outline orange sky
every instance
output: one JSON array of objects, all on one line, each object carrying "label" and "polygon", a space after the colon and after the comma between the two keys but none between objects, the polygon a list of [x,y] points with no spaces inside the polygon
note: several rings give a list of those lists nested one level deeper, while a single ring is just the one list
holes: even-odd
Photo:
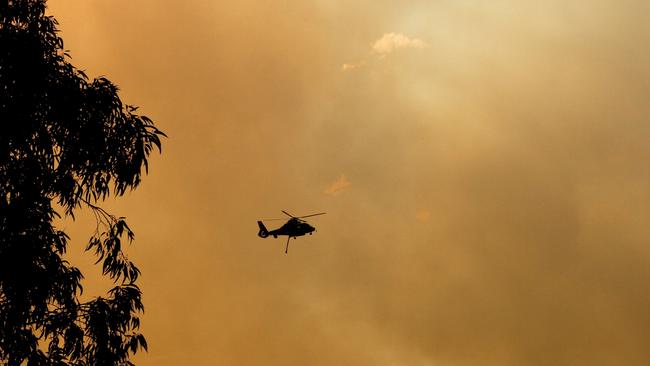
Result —
[{"label": "orange sky", "polygon": [[[646,365],[650,363],[650,104],[650,1],[469,1],[255,1],[51,0],[48,11],[57,18],[73,63],[91,76],[105,75],[121,87],[121,96],[154,120],[169,136],[139,190],[105,206],[128,219],[137,236],[129,254],[141,269],[146,312],[142,323],[151,351],[135,358],[138,365],[344,365],[403,366],[538,365]],[[285,256],[283,239],[258,239],[256,220],[281,216],[282,208],[294,214],[329,213],[309,220],[319,231],[293,243]],[[89,291],[101,289],[90,254],[79,254],[94,225],[88,216],[67,226],[73,235],[73,257],[87,272]]]}]

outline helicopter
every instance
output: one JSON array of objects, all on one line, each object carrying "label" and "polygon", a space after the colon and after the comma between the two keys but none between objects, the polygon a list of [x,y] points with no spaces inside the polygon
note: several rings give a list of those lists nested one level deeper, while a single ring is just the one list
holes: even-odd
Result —
[{"label": "helicopter", "polygon": [[[289,242],[292,236],[295,240],[298,236],[302,236],[306,234],[312,235],[316,229],[305,221],[300,219],[326,214],[325,212],[296,217],[283,210],[281,211],[291,218],[283,225],[279,228],[269,231],[264,225],[262,221],[258,221],[259,231],[258,236],[262,238],[266,238],[269,236],[276,238],[281,235],[285,235],[288,236],[285,250],[286,255],[288,251]],[[281,220],[279,219],[269,219],[272,220]]]}]

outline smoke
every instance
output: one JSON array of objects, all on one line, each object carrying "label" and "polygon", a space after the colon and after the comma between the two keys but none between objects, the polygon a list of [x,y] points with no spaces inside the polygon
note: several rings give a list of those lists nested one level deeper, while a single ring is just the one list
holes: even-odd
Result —
[{"label": "smoke", "polygon": [[337,195],[348,188],[351,184],[348,180],[345,175],[341,175],[338,179],[329,186],[324,192],[324,193],[328,195],[333,196]]},{"label": "smoke", "polygon": [[[280,6],[246,2],[234,4],[131,2],[117,8],[104,2],[52,2],[50,12],[58,18],[74,63],[91,75],[104,74],[121,86],[124,98],[154,119],[170,137],[139,190],[111,206],[127,218],[138,236],[130,257],[140,264],[147,312],[142,322],[152,350],[137,359],[139,364],[190,364],[519,365],[645,365],[649,359],[650,301],[646,294],[649,274],[650,160],[649,50],[648,4],[639,1],[601,1],[591,2],[589,12],[577,1],[528,4],[514,1],[435,3],[421,1],[356,3],[289,2]],[[287,256],[282,238],[258,239],[256,220],[280,214],[282,209],[297,215],[326,211],[327,215],[307,219],[318,229],[314,235],[293,240]],[[342,61],[366,58],[373,44],[391,56],[340,72]],[[394,52],[402,45],[416,45],[421,38],[427,45],[411,52]],[[395,28],[407,36],[377,36]]]}]

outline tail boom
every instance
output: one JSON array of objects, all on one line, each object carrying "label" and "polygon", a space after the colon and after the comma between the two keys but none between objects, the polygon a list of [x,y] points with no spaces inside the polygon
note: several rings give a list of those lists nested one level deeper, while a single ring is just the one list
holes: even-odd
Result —
[{"label": "tail boom", "polygon": [[268,237],[269,236],[269,232],[268,231],[262,222],[263,221],[258,221],[259,230],[258,235],[259,237],[264,238]]}]

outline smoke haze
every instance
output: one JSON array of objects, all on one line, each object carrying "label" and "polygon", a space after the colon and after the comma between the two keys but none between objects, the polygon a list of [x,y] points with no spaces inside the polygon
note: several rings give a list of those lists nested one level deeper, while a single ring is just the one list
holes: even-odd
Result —
[{"label": "smoke haze", "polygon": [[[150,173],[138,190],[106,206],[127,219],[137,235],[129,256],[140,266],[146,311],[142,328],[150,345],[149,353],[135,357],[138,365],[382,365],[434,366],[513,365],[650,365],[650,79],[650,2],[633,0],[557,1],[285,1],[277,2],[50,0],[48,12],[59,20],[62,36],[75,64],[92,76],[104,75],[120,86],[122,99],[137,106],[168,134],[161,157],[152,158]],[[286,256],[283,239],[257,238],[257,219],[282,217],[281,209],[297,215],[326,211],[327,215],[307,219],[317,228],[316,234],[293,241]],[[103,286],[92,274],[90,254],[80,254],[93,224],[88,217],[71,224],[75,259],[88,273],[87,288]]]}]

